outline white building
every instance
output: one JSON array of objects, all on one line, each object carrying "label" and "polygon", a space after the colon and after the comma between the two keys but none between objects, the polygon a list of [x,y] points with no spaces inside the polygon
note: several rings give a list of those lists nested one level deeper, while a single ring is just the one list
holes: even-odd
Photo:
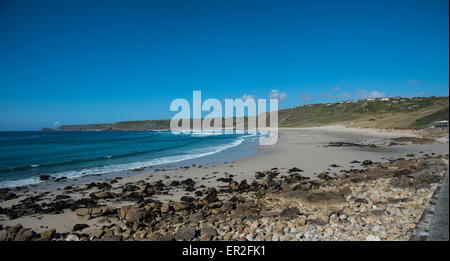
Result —
[{"label": "white building", "polygon": [[428,128],[436,128],[449,127],[449,121],[447,120],[441,120],[443,121],[438,121],[428,124],[427,125]]}]

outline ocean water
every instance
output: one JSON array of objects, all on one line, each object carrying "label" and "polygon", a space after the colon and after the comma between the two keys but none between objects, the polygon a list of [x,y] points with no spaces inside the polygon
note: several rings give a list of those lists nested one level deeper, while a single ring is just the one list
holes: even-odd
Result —
[{"label": "ocean water", "polygon": [[245,144],[255,143],[258,135],[252,135],[247,133],[225,134],[215,131],[186,133],[174,135],[169,131],[95,131],[67,132],[0,132],[0,187],[13,187],[41,183],[39,176],[45,174],[56,178],[63,177],[70,179],[96,174],[102,174],[116,172],[130,171],[134,169],[160,166],[186,162],[207,157],[215,157],[213,161],[220,162],[221,155],[228,150],[234,149]]}]

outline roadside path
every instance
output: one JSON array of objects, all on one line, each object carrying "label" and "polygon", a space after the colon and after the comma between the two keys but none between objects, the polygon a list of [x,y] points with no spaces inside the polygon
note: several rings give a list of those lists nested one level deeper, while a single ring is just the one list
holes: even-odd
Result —
[{"label": "roadside path", "polygon": [[415,241],[449,241],[449,170],[448,168],[442,182],[428,204],[429,204],[427,208],[421,218],[412,237],[411,236],[410,240]]}]

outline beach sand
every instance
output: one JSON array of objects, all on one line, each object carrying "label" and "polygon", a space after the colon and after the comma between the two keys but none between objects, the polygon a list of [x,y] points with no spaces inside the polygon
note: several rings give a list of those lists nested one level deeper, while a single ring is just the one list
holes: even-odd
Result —
[{"label": "beach sand", "polygon": [[[111,192],[120,192],[122,187],[127,184],[151,183],[161,180],[166,184],[175,180],[180,181],[190,178],[196,182],[196,186],[214,187],[221,188],[229,185],[216,179],[231,176],[237,181],[254,179],[256,172],[277,168],[281,175],[286,175],[289,169],[296,167],[302,170],[302,176],[314,179],[321,173],[327,173],[331,176],[338,175],[342,169],[363,168],[360,164],[350,162],[369,160],[376,162],[383,162],[400,157],[407,158],[414,154],[415,156],[430,155],[440,155],[449,153],[448,141],[428,144],[406,144],[389,146],[392,138],[403,137],[418,137],[414,131],[402,131],[350,128],[339,126],[328,126],[312,128],[292,128],[279,130],[279,138],[277,144],[272,146],[259,146],[257,154],[231,162],[214,165],[196,166],[160,171],[147,171],[117,180],[112,186]],[[54,227],[59,233],[71,231],[73,226],[81,221],[71,211],[67,210],[62,214],[51,215],[49,214],[24,216],[11,220],[5,215],[0,215],[0,224],[5,227],[21,223],[24,227],[31,228],[37,232],[43,231]],[[0,208],[7,208],[30,196],[48,192],[48,197],[39,202],[51,202],[56,195],[62,195],[66,193],[64,187],[72,185],[71,180],[65,182],[52,184],[51,189],[31,189],[27,192],[17,192],[18,198],[0,202]],[[177,201],[183,196],[194,196],[194,192],[188,192],[181,188],[172,188],[167,195],[157,195],[155,199],[165,202],[172,200]],[[378,147],[328,147],[330,142],[349,142],[361,144],[374,144]],[[101,217],[82,222],[91,226],[85,233],[100,227],[105,224]],[[108,199],[103,202],[109,206],[118,207],[134,203],[116,199]],[[70,193],[71,199],[79,199],[97,190],[93,189]],[[99,181],[105,181],[105,177],[99,176],[90,178]],[[107,222],[119,222],[119,220],[108,220]],[[85,187],[78,184],[73,187]]]}]

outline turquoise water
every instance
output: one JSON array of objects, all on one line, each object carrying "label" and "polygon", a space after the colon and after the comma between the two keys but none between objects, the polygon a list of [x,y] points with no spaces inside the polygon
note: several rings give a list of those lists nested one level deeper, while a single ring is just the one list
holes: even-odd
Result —
[{"label": "turquoise water", "polygon": [[89,175],[125,171],[145,167],[153,167],[167,164],[180,163],[195,159],[214,156],[241,145],[256,140],[256,135],[243,134],[229,134],[225,135],[219,132],[173,134],[169,131],[84,131],[82,132],[0,132],[0,187],[8,187],[35,184],[40,182],[39,176],[45,174],[56,178],[61,177],[66,177],[70,179]]}]

